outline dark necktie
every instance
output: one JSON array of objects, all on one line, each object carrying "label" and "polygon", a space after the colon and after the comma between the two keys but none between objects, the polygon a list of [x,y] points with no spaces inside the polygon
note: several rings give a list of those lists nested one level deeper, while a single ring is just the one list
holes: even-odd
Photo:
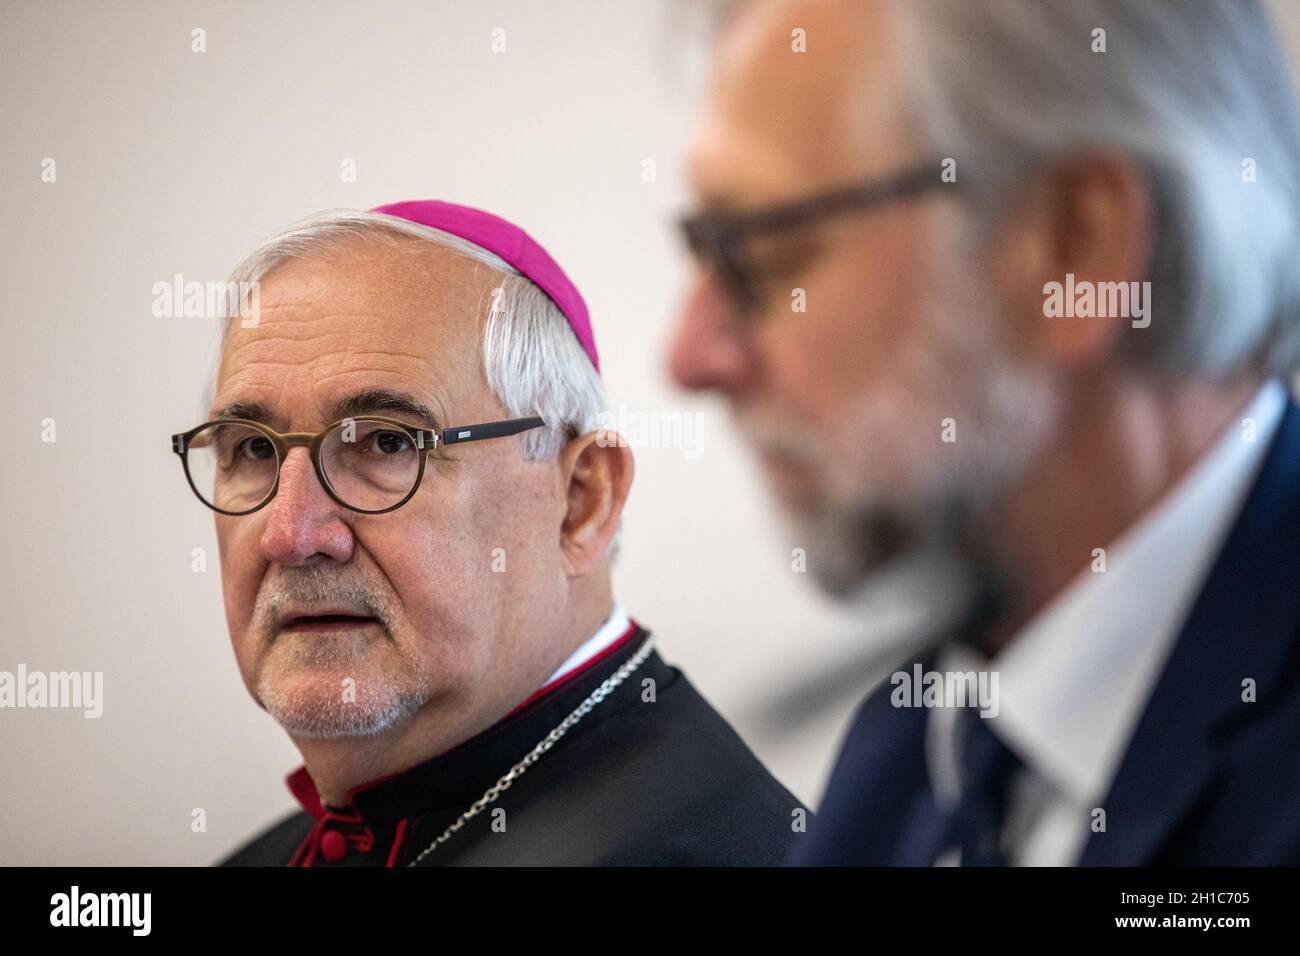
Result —
[{"label": "dark necktie", "polygon": [[1004,866],[1006,862],[998,843],[1005,816],[1008,786],[1019,761],[990,726],[995,718],[982,718],[975,707],[961,707],[955,728],[961,736],[961,797],[947,817],[944,847],[960,846],[962,866]]}]

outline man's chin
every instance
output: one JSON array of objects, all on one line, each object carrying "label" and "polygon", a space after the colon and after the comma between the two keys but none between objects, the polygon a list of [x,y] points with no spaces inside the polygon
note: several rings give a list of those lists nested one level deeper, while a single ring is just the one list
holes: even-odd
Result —
[{"label": "man's chin", "polygon": [[383,708],[369,707],[343,707],[331,702],[315,702],[273,703],[263,700],[263,706],[287,734],[295,738],[318,739],[359,738],[374,737],[392,730],[408,720],[417,708],[404,706],[396,701]]},{"label": "man's chin", "polygon": [[310,738],[368,737],[390,730],[413,715],[423,703],[423,696],[410,689],[397,686],[390,680],[343,673],[324,668],[298,669],[290,673],[278,673],[273,669],[264,672],[256,685],[255,700],[291,736]]},{"label": "man's chin", "polygon": [[909,552],[915,543],[910,525],[904,518],[890,511],[874,508],[833,508],[809,498],[781,500],[781,508],[796,545],[803,548],[806,556],[806,569],[815,584],[823,593],[836,600],[848,600],[870,581],[875,574]]}]

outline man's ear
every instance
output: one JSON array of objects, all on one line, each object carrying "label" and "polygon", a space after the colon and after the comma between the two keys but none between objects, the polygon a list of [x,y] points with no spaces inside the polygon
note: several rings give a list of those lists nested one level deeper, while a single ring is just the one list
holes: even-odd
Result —
[{"label": "man's ear", "polygon": [[[1120,335],[1138,332],[1125,317],[1096,315],[1105,299],[1093,295],[1094,317],[1080,317],[1074,307],[1086,282],[1095,294],[1104,284],[1146,281],[1154,245],[1154,205],[1148,178],[1140,166],[1124,154],[1098,149],[1078,152],[1051,163],[1038,172],[1019,203],[1000,230],[993,259],[993,276],[1002,302],[1009,304],[1017,338],[1051,364],[1075,368],[1092,364],[1114,349]],[[1070,295],[1070,275],[1076,294]],[[1150,297],[1142,291],[1148,310]]]},{"label": "man's ear", "polygon": [[558,455],[561,482],[567,487],[565,512],[561,528],[561,547],[567,576],[576,577],[589,572],[602,558],[618,527],[620,516],[634,477],[634,463],[632,453],[618,433],[610,429],[602,429],[571,439]]}]

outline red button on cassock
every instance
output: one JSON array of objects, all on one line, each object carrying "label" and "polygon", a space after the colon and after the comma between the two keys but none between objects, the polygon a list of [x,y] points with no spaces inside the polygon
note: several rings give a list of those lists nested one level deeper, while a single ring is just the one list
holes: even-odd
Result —
[{"label": "red button on cassock", "polygon": [[336,830],[328,830],[321,836],[320,845],[321,852],[328,862],[338,862],[346,856],[348,848],[346,838]]}]

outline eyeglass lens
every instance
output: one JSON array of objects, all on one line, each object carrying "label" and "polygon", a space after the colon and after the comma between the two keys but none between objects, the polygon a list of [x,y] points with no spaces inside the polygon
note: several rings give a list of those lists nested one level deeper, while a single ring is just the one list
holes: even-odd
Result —
[{"label": "eyeglass lens", "polygon": [[[409,435],[387,423],[356,419],[334,428],[323,438],[320,449],[321,470],[335,495],[353,509],[374,511],[395,506],[410,493],[419,477],[421,449],[417,448]],[[237,513],[251,510],[265,501],[275,487],[280,462],[273,440],[259,429],[240,423],[214,423],[193,436],[188,446],[187,465],[193,486],[206,503],[220,510]]]}]

